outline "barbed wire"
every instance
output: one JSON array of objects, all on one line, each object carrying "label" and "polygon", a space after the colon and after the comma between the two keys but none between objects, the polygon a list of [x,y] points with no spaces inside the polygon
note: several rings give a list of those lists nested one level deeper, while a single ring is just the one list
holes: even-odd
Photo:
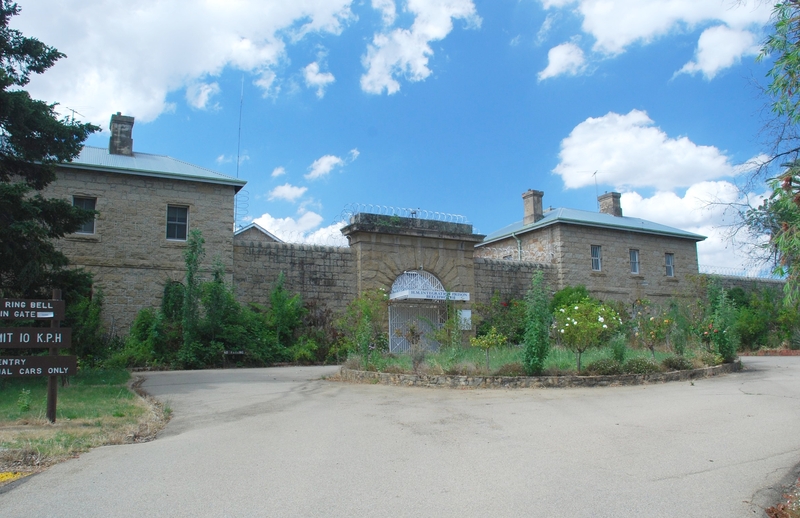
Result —
[{"label": "barbed wire", "polygon": [[423,219],[454,223],[467,224],[468,222],[467,218],[462,215],[416,208],[406,208],[371,204],[353,203],[345,206],[342,211],[339,218],[336,223],[340,222],[349,223],[350,218],[354,215],[360,213],[365,213],[381,215]]},{"label": "barbed wire", "polygon": [[781,281],[786,279],[785,278],[775,274],[771,268],[743,268],[727,267],[699,265],[699,273],[703,274],[756,279],[768,279]]}]

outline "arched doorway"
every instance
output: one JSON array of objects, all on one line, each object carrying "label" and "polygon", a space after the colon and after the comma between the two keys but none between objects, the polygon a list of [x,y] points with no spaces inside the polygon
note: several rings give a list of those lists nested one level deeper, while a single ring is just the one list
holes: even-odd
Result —
[{"label": "arched doorway", "polygon": [[415,341],[429,350],[438,350],[439,344],[430,337],[430,333],[440,327],[446,321],[446,303],[448,294],[440,280],[431,273],[423,270],[413,270],[402,273],[392,285],[389,298],[389,335],[390,353],[407,353]]}]

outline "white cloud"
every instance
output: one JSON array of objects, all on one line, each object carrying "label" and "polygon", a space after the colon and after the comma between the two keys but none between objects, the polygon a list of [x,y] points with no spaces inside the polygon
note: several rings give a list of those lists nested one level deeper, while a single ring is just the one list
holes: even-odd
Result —
[{"label": "white cloud", "polygon": [[209,107],[208,104],[212,97],[220,93],[221,90],[217,82],[212,83],[194,83],[188,86],[186,90],[186,99],[190,106],[194,108],[204,110],[210,108],[215,109],[220,106],[216,103]]},{"label": "white cloud", "polygon": [[280,166],[278,167],[277,167],[272,171],[271,175],[273,178],[281,176],[286,174],[286,171],[284,167]]},{"label": "white cloud", "polygon": [[388,32],[376,34],[368,46],[367,54],[361,59],[366,71],[361,78],[361,87],[366,93],[379,94],[385,91],[389,94],[393,94],[400,90],[399,76],[413,82],[422,81],[432,73],[427,63],[433,52],[429,44],[434,41],[443,40],[453,29],[453,19],[462,19],[470,26],[479,26],[481,22],[472,0],[408,0],[405,9],[416,17],[410,29],[398,28]]},{"label": "white cloud", "polygon": [[623,193],[621,197],[621,206],[625,215],[641,218],[706,236],[706,240],[698,243],[698,261],[701,266],[743,269],[752,267],[757,261],[751,253],[752,247],[755,243],[745,232],[733,232],[737,207],[749,203],[757,206],[768,193],[743,195],[737,186],[727,181],[698,182],[688,189],[683,197],[671,192],[658,192],[649,198],[645,198],[635,192]]},{"label": "white cloud", "polygon": [[[231,163],[236,161],[236,157],[232,155],[227,155],[223,154],[218,156],[215,160],[217,164],[222,164]],[[250,159],[249,155],[245,154],[241,154],[239,158],[239,164],[242,164]]]},{"label": "white cloud", "polygon": [[561,141],[560,162],[553,171],[562,177],[566,188],[576,188],[594,184],[593,174],[596,170],[598,183],[611,185],[618,189],[641,187],[651,187],[666,191],[681,187],[686,187],[701,181],[734,176],[736,171],[725,154],[715,147],[695,144],[686,137],[671,138],[664,132],[642,111],[633,110],[624,116],[611,112],[599,118],[589,118],[574,128],[568,137]]},{"label": "white cloud", "polygon": [[[725,36],[703,33],[705,40],[698,42],[697,64],[704,73],[716,64],[718,67],[731,66],[743,56],[751,53],[750,47],[742,44],[742,39],[747,37],[745,29],[760,30],[769,20],[773,2],[741,2],[717,0],[540,0],[545,9],[562,10],[567,15],[574,14],[582,18],[582,32],[594,38],[593,51],[607,55],[620,54],[633,44],[648,44],[659,38],[673,33],[690,31],[699,26],[714,24],[726,26],[731,33]],[[735,31],[739,40],[732,41]]]},{"label": "white cloud", "polygon": [[396,6],[394,0],[372,0],[371,4],[373,8],[381,12],[383,23],[387,26],[391,26],[394,22],[396,18]]},{"label": "white cloud", "polygon": [[314,161],[309,168],[309,173],[303,176],[308,180],[312,180],[326,176],[334,169],[338,167],[343,167],[347,164],[351,163],[357,159],[360,154],[359,150],[355,148],[349,151],[346,160],[334,155],[325,155]]},{"label": "white cloud", "polygon": [[326,176],[336,167],[341,167],[344,165],[344,161],[339,157],[332,155],[326,155],[314,161],[309,168],[309,173],[305,174],[305,178],[311,180]]},{"label": "white cloud", "polygon": [[[54,46],[69,57],[61,60],[47,73],[33,78],[28,89],[34,97],[68,106],[84,114],[88,120],[107,127],[109,115],[118,111],[137,117],[142,122],[153,120],[171,107],[166,101],[168,94],[215,76],[228,66],[251,74],[255,83],[266,92],[276,90],[278,80],[275,70],[286,61],[286,46],[295,43],[310,33],[339,34],[354,17],[350,9],[352,0],[306,0],[302,2],[239,0],[235,2],[180,0],[153,2],[149,0],[131,0],[127,2],[38,0],[24,4],[21,15],[13,18],[13,27]],[[189,99],[203,106],[202,92]]]},{"label": "white cloud", "polygon": [[325,95],[325,90],[329,84],[335,81],[333,74],[329,72],[320,72],[320,68],[319,63],[315,61],[306,66],[303,70],[306,86],[317,89],[317,97],[321,98]]},{"label": "white cloud", "polygon": [[564,74],[572,75],[576,75],[582,72],[585,68],[585,59],[583,51],[574,43],[566,42],[550,49],[548,53],[548,66],[538,74],[539,81],[549,78]]},{"label": "white cloud", "polygon": [[556,19],[556,15],[548,14],[545,19],[537,33],[536,40],[537,44],[541,44],[545,42],[550,32]]},{"label": "white cloud", "polygon": [[294,186],[288,183],[275,187],[269,194],[268,199],[271,201],[277,199],[293,202],[305,194],[308,189],[307,187],[302,187]]},{"label": "white cloud", "polygon": [[290,217],[278,218],[266,213],[252,221],[281,239],[288,242],[314,244],[333,246],[347,246],[347,241],[341,234],[340,229],[345,223],[339,223],[320,228],[318,227],[324,219],[319,214],[312,212],[304,212],[297,219]]},{"label": "white cloud", "polygon": [[742,56],[758,54],[759,50],[755,34],[749,31],[732,29],[722,24],[705,30],[699,38],[695,60],[686,63],[678,73],[687,73],[692,74],[700,72],[709,80],[714,78],[718,72],[735,64]]}]

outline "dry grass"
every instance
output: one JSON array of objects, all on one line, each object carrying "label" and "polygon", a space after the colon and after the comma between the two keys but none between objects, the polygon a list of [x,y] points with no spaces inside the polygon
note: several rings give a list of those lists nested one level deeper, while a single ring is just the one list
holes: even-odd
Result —
[{"label": "dry grass", "polygon": [[169,411],[159,402],[137,390],[142,380],[138,379],[128,385],[129,389],[137,392],[139,396],[128,399],[124,413],[119,411],[86,417],[61,418],[51,425],[41,413],[10,420],[0,420],[0,486],[17,479],[8,474],[16,473],[27,474],[38,471],[98,446],[125,444],[152,440],[165,425],[169,418]]}]

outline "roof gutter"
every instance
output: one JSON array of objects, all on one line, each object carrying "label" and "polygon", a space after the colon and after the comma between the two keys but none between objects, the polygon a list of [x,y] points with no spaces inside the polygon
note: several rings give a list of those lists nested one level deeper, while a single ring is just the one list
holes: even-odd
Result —
[{"label": "roof gutter", "polygon": [[518,261],[522,261],[522,249],[521,240],[517,237],[516,233],[512,232],[511,234],[513,238],[517,241],[518,255]]}]

